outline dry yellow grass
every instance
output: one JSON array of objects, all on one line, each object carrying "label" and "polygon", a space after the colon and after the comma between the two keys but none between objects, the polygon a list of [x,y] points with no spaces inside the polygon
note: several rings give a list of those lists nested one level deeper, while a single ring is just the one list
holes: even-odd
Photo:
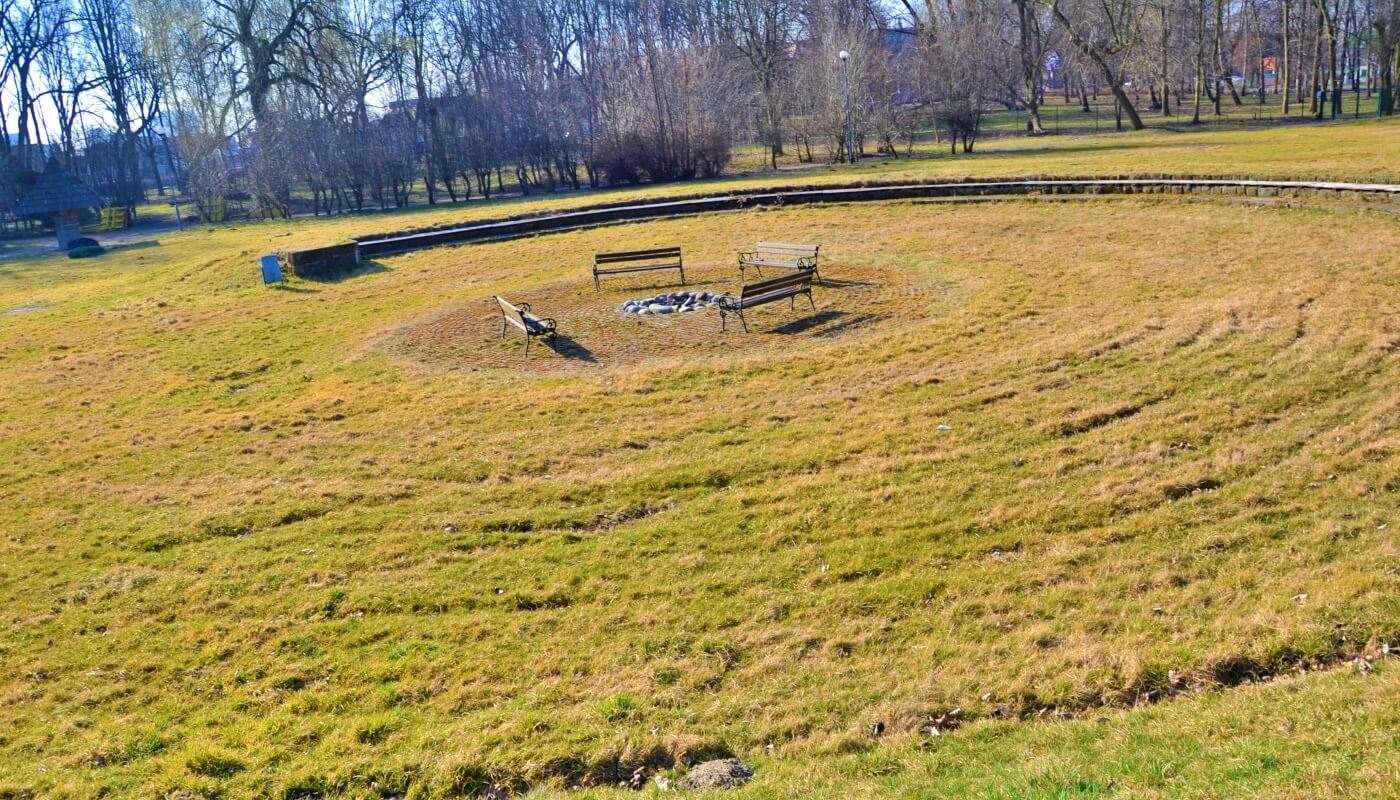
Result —
[{"label": "dry yellow grass", "polygon": [[[1332,660],[1396,638],[1400,295],[1400,231],[1389,213],[1122,198],[1064,203],[882,204],[726,214],[407,254],[346,282],[261,289],[243,253],[211,251],[193,236],[89,266],[50,261],[11,267],[0,288],[1,317],[0,479],[7,535],[0,547],[0,623],[5,629],[0,789],[61,796],[158,794],[440,796],[495,783],[567,786],[666,755],[731,752],[762,760],[767,746],[801,761],[866,750],[872,720],[907,738],[927,715],[962,705],[972,716],[1130,703],[1147,691]],[[824,272],[888,270],[939,295],[933,316],[747,353],[716,352],[548,377],[509,367],[465,372],[386,349],[400,330],[500,292],[528,300],[533,289],[582,276],[589,253],[627,243],[678,242],[691,262],[719,269],[741,244],[773,233],[823,243]],[[817,773],[778,770],[755,790],[786,794]],[[756,318],[765,331],[794,315],[783,308]],[[1381,788],[1385,772],[1356,774],[1354,786]]]}]

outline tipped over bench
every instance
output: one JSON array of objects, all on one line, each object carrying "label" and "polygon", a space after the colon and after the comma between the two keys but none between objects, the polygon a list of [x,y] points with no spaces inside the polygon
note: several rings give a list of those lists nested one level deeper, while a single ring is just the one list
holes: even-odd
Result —
[{"label": "tipped over bench", "polygon": [[529,303],[513,304],[501,296],[493,296],[499,307],[502,317],[501,338],[505,338],[509,326],[513,325],[526,334],[525,353],[527,357],[531,340],[537,337],[544,337],[551,348],[557,352],[556,342],[557,324],[554,319],[539,317],[531,313]]}]

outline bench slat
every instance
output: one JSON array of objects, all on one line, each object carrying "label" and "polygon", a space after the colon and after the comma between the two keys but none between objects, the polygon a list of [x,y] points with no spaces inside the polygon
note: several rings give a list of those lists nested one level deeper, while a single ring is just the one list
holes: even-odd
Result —
[{"label": "bench slat", "polygon": [[676,269],[680,268],[680,264],[675,262],[670,263],[659,263],[622,267],[609,267],[607,268],[595,267],[595,272],[599,274],[606,274],[630,272],[649,271],[663,269]]},{"label": "bench slat", "polygon": [[819,249],[820,245],[795,244],[772,242],[758,242],[755,249],[760,252],[765,251],[785,252],[800,253],[807,256],[815,256]]},{"label": "bench slat", "polygon": [[813,276],[811,270],[803,270],[799,272],[746,285],[741,288],[741,298],[760,295],[773,291],[793,286],[805,286],[809,287]]},{"label": "bench slat", "polygon": [[678,259],[681,255],[681,247],[669,247],[635,251],[623,251],[595,254],[595,263],[607,263],[632,260],[669,257]]},{"label": "bench slat", "polygon": [[798,259],[784,260],[769,258],[755,258],[753,259],[745,259],[744,263],[748,265],[782,267],[791,268],[805,267],[809,265]]},{"label": "bench slat", "polygon": [[746,295],[740,299],[738,306],[745,309],[765,304],[807,292],[807,288],[797,287],[791,287],[755,296]]}]

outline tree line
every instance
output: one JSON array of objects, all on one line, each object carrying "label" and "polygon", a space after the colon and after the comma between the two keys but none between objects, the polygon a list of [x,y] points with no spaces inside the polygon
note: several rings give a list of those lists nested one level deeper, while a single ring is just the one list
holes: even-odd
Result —
[{"label": "tree line", "polygon": [[206,220],[222,216],[230,199],[246,195],[261,214],[285,216],[299,209],[323,213],[404,206],[420,191],[430,202],[640,181],[714,176],[725,168],[735,142],[755,143],[775,169],[781,156],[840,162],[871,153],[901,154],[929,127],[954,150],[972,151],[989,109],[1022,109],[1029,134],[1042,133],[1041,109],[1051,97],[1088,108],[1090,92],[1110,94],[1118,126],[1140,128],[1150,113],[1200,120],[1227,113],[1250,90],[1287,113],[1337,116],[1343,88],[1374,94],[1378,113],[1393,113],[1400,60],[1400,0],[0,0],[0,204],[11,203],[31,184],[46,155],[57,154],[116,204],[135,208],[150,186],[178,185]]}]

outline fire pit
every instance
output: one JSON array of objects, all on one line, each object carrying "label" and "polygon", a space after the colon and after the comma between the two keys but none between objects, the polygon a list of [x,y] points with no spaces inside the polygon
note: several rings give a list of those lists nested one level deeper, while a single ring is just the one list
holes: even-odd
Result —
[{"label": "fire pit", "polygon": [[627,301],[620,306],[622,313],[638,315],[662,315],[697,311],[715,304],[720,297],[719,293],[700,291],[683,291],[661,294],[648,298]]}]

